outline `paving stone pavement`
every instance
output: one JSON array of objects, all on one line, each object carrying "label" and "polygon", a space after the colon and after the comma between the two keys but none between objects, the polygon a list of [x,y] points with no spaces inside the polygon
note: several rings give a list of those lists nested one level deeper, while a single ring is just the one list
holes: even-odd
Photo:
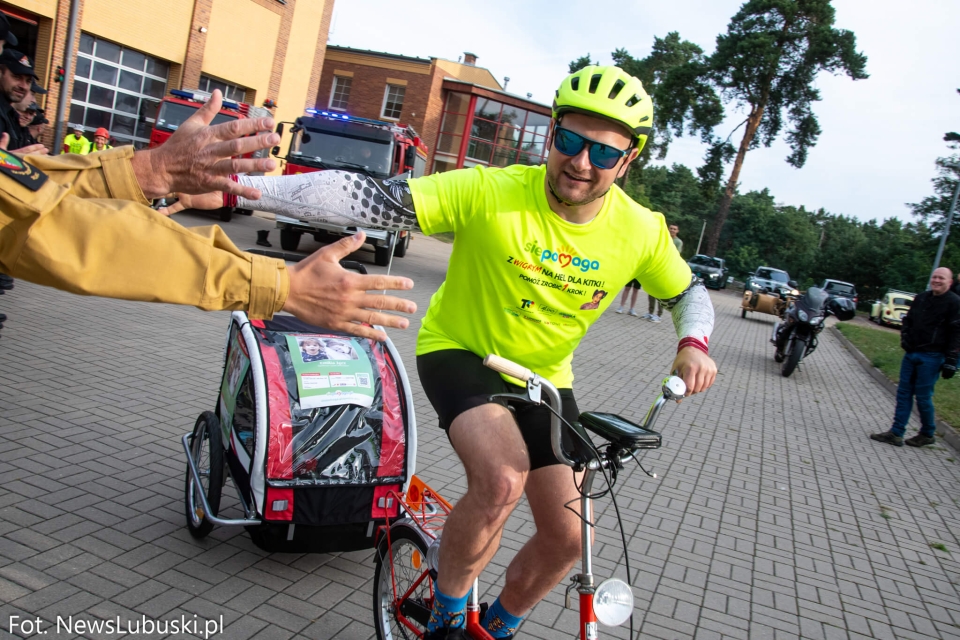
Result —
[{"label": "paving stone pavement", "polygon": [[[818,349],[789,380],[781,377],[768,343],[772,316],[739,317],[735,295],[711,293],[718,315],[711,349],[721,371],[712,391],[665,408],[660,425],[666,444],[642,459],[657,481],[631,466],[621,476],[617,494],[637,598],[635,637],[717,639],[960,638],[959,565],[958,455],[943,446],[899,449],[871,442],[866,436],[889,425],[894,401],[827,332]],[[371,605],[372,553],[264,554],[242,530],[216,528],[206,541],[192,540],[183,524],[184,461],[180,440],[200,412],[215,406],[228,313],[78,297],[20,282],[0,303],[10,318],[0,340],[0,635],[28,636],[25,626],[11,628],[12,616],[41,619],[48,638],[73,637],[56,629],[56,617],[82,619],[224,620],[223,638],[373,638]],[[585,338],[574,360],[580,408],[606,410],[641,420],[676,349],[670,323],[654,324],[608,311]],[[414,331],[391,332],[412,378],[420,430],[418,473],[450,499],[464,491],[462,472],[415,377]],[[417,280],[412,296],[423,310],[443,276],[450,245],[417,236],[407,257],[395,263],[394,271]],[[561,586],[531,612],[519,638],[575,638],[577,613],[564,608]],[[507,524],[503,547],[482,579],[487,598],[495,597],[509,559],[533,530],[530,511],[522,504]],[[611,503],[600,502],[595,564],[598,576],[627,575]],[[257,218],[239,218],[224,226],[241,246],[252,246],[255,230],[271,224]],[[628,629],[601,630],[610,637],[627,638]],[[188,226],[212,221],[184,214]],[[372,253],[360,252],[360,260],[372,264]]]}]

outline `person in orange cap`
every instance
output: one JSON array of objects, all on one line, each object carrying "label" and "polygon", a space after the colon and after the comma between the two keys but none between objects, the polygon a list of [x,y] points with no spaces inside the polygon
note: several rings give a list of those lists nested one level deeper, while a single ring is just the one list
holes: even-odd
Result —
[{"label": "person in orange cap", "polygon": [[93,145],[89,152],[95,152],[113,148],[112,146],[108,144],[109,140],[109,133],[105,128],[101,127],[95,131]]}]

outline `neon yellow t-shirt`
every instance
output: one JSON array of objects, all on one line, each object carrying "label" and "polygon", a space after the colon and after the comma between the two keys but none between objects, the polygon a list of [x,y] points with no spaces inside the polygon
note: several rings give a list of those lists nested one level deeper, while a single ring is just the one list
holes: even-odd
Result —
[{"label": "neon yellow t-shirt", "polygon": [[446,172],[409,181],[419,224],[424,233],[455,232],[455,238],[445,281],[432,298],[418,335],[417,356],[445,349],[466,349],[482,357],[493,352],[531,369],[561,388],[572,387],[572,355],[588,328],[614,300],[628,281],[637,278],[649,294],[665,300],[680,294],[690,284],[691,272],[672,242],[663,217],[634,202],[616,186],[611,188],[597,217],[585,225],[565,221],[550,209],[544,189],[546,167],[516,165],[500,169],[478,168]]}]

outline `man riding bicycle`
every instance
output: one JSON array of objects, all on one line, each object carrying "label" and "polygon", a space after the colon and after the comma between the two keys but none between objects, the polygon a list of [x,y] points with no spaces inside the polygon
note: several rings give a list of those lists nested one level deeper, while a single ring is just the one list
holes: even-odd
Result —
[{"label": "man riding bicycle", "polygon": [[[584,68],[564,79],[554,99],[552,147],[545,166],[478,167],[408,180],[375,180],[359,174],[331,171],[279,178],[238,178],[262,190],[262,200],[241,205],[334,224],[405,229],[420,228],[425,233],[452,232],[456,235],[445,282],[432,298],[418,337],[417,364],[423,387],[466,470],[468,488],[444,524],[433,610],[425,638],[460,638],[469,587],[497,550],[503,526],[525,492],[538,530],[510,563],[503,592],[487,611],[483,624],[495,638],[511,637],[525,614],[564,578],[581,554],[580,526],[577,514],[564,507],[579,497],[566,468],[554,457],[549,438],[549,415],[545,407],[520,405],[512,411],[489,396],[522,389],[481,364],[483,356],[494,352],[539,373],[560,389],[564,417],[573,423],[579,414],[573,392],[572,355],[586,331],[613,300],[613,293],[635,278],[671,311],[680,340],[673,366],[693,394],[707,389],[714,382],[716,368],[706,346],[713,326],[713,309],[707,293],[677,252],[662,215],[638,205],[613,184],[640,153],[652,125],[653,107],[639,80],[613,66]],[[222,203],[192,200],[182,206],[217,206]]]}]

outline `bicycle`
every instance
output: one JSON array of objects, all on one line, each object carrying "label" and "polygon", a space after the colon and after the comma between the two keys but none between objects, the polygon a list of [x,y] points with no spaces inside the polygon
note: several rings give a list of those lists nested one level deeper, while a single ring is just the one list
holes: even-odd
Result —
[{"label": "bicycle", "polygon": [[[632,628],[633,594],[630,585],[615,577],[596,584],[592,568],[593,546],[590,530],[593,525],[593,500],[612,490],[618,469],[639,450],[659,448],[663,439],[653,428],[666,400],[681,400],[687,391],[683,381],[674,375],[662,380],[661,392],[646,414],[642,426],[613,414],[596,412],[580,413],[579,424],[605,441],[599,448],[589,442],[589,456],[571,457],[562,445],[561,401],[558,390],[548,381],[516,363],[492,354],[485,358],[484,365],[526,383],[525,394],[496,394],[492,398],[546,405],[551,412],[551,444],[556,457],[576,472],[585,471],[580,487],[582,557],[580,573],[573,576],[567,590],[566,608],[570,608],[570,593],[575,589],[579,595],[581,640],[598,639],[598,622],[608,626],[620,626],[630,618]],[[414,475],[408,489],[404,494],[394,493],[389,497],[398,501],[400,516],[379,526],[374,578],[373,601],[377,639],[384,640],[422,638],[433,604],[433,584],[436,574],[440,535],[445,518],[452,508],[450,504]],[[467,636],[473,640],[493,640],[480,623],[483,608],[478,601],[479,581],[474,581],[467,607],[466,624]],[[609,489],[593,495],[593,484],[598,473],[603,473]]]}]

